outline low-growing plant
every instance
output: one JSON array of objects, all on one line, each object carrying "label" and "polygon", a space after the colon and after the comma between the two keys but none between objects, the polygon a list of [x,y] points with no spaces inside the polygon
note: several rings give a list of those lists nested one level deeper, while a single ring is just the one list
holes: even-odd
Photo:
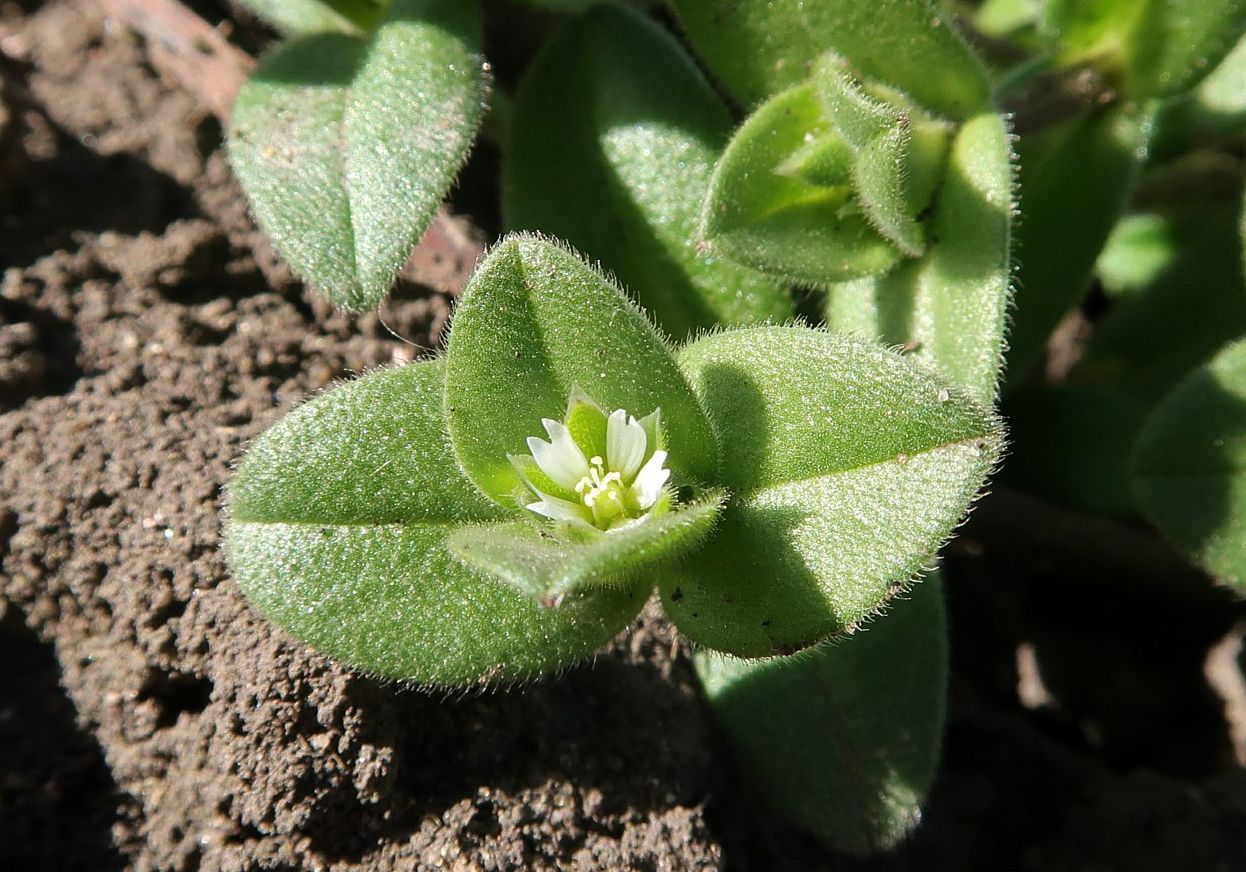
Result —
[{"label": "low-growing plant", "polygon": [[[1019,418],[1017,479],[1114,508],[1137,505],[1222,578],[1246,578],[1240,531],[1242,353],[1234,345],[1147,411],[1184,372],[1246,329],[1239,237],[1241,155],[1219,144],[1246,131],[1241,79],[1246,0],[1170,3],[881,0],[670,0],[678,33],[633,4],[534,0],[533,32],[557,22],[516,79],[490,80],[480,3],[464,0],[245,0],[286,35],[241,90],[229,134],[230,158],[260,222],[298,273],[340,306],[366,310],[380,303],[483,129],[501,153],[500,210],[510,234],[495,244],[461,295],[444,355],[358,378],[302,405],[254,442],[231,485],[226,550],[236,579],[263,613],[321,651],[368,672],[435,687],[518,681],[571,666],[616,636],[655,590],[669,619],[697,645],[696,668],[744,767],[770,803],[838,849],[864,853],[893,845],[914,827],[938,762],[948,653],[936,555],[999,460],[1004,434],[994,411],[1007,363],[1005,409]],[[1050,333],[1093,282],[1111,299],[1097,336],[1065,385],[1035,378]],[[1213,314],[1201,320],[1176,299],[1198,269],[1213,277]],[[1111,457],[1084,476],[1066,471],[1086,454],[1054,450],[1071,436]],[[1011,349],[1005,344],[1016,246],[1022,252]],[[1162,356],[1156,335],[1176,322],[1192,328]],[[1024,219],[1012,238],[1017,182]]]}]

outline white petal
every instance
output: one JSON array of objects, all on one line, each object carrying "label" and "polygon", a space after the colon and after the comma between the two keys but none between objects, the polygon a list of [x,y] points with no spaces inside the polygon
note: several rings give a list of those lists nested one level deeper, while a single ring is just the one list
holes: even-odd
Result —
[{"label": "white petal", "polygon": [[632,491],[635,496],[640,507],[647,510],[653,506],[670,476],[671,472],[663,466],[668,452],[660,450],[654,453],[637,475],[632,487]]},{"label": "white petal", "polygon": [[529,504],[525,507],[535,513],[556,521],[576,522],[591,526],[592,513],[584,506],[539,492],[543,499]]},{"label": "white petal", "polygon": [[552,442],[548,443],[536,437],[528,437],[527,443],[535,461],[544,473],[560,486],[573,491],[576,484],[585,476],[589,474],[588,464],[582,452],[565,426],[558,422],[544,418],[542,422],[551,438]]},{"label": "white petal", "polygon": [[645,430],[634,417],[629,417],[624,410],[618,409],[610,414],[607,423],[607,469],[620,473],[624,481],[631,481],[644,459],[647,443]]}]

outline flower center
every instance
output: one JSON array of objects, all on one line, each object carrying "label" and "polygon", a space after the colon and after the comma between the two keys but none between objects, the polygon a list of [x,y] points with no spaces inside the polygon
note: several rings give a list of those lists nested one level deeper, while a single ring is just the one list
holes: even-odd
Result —
[{"label": "flower center", "polygon": [[[604,460],[599,456],[595,455],[589,459],[589,474],[582,477],[575,487],[576,493],[580,495],[584,505],[597,513],[617,507],[619,512],[625,511],[624,499],[626,491],[621,472],[615,471],[606,472]],[[598,503],[604,500],[609,502],[599,507]]]}]

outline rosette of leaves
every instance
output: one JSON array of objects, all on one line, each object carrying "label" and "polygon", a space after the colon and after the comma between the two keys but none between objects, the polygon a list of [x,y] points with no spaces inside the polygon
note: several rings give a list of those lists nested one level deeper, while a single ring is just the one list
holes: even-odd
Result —
[{"label": "rosette of leaves", "polygon": [[[294,636],[365,671],[429,685],[450,686],[519,679],[568,666],[604,644],[631,621],[655,587],[677,627],[704,647],[748,658],[787,653],[851,632],[915,580],[964,513],[998,457],[1002,434],[992,413],[892,350],[855,338],[799,326],[738,327],[672,347],[625,294],[567,249],[536,237],[516,234],[490,252],[461,298],[445,357],[366,375],[305,404],[255,441],[230,488],[226,552],[235,577],[255,605]],[[594,512],[592,499],[623,498],[619,511]]]}]

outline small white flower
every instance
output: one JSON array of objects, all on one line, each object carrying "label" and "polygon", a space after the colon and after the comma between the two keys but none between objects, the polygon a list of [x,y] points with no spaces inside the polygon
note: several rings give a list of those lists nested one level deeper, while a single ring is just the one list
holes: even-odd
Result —
[{"label": "small white flower", "polygon": [[665,502],[665,487],[672,471],[666,468],[667,452],[660,447],[662,440],[660,409],[640,420],[619,408],[608,414],[578,390],[573,390],[565,423],[543,418],[542,422],[550,441],[531,436],[526,441],[531,454],[510,456],[526,485],[539,499],[524,506],[530,511],[551,519],[605,531],[641,520]]}]

